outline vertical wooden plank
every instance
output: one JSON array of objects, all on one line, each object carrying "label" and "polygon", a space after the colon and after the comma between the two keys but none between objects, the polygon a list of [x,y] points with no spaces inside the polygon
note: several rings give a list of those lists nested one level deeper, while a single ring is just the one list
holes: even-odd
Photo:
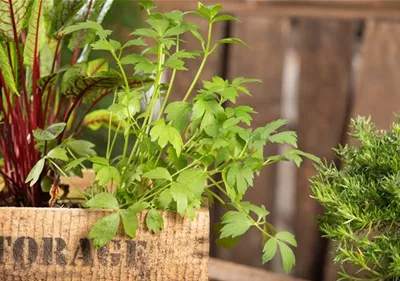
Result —
[{"label": "vertical wooden plank", "polygon": [[[370,116],[379,129],[389,129],[390,125],[395,119],[394,113],[400,114],[400,81],[399,77],[400,69],[400,23],[396,21],[391,21],[369,20],[366,24],[361,52],[361,62],[356,83],[356,94],[352,113],[352,117],[363,116]],[[328,266],[325,273],[324,281],[336,280],[338,277],[339,265],[334,265],[332,261],[334,254],[328,252],[327,259]],[[335,248],[331,246],[330,252]]]},{"label": "vertical wooden plank", "polygon": [[391,124],[395,119],[394,113],[400,113],[400,81],[399,77],[400,69],[400,28],[400,23],[396,21],[377,21],[371,20],[366,23],[365,37],[362,52],[362,58],[361,65],[357,87],[354,110],[352,115],[371,116],[372,120],[376,123],[377,127],[383,129],[388,129]]},{"label": "vertical wooden plank", "polygon": [[[253,126],[262,126],[271,121],[280,117],[280,111],[282,76],[283,64],[287,41],[287,37],[289,29],[289,19],[285,18],[267,18],[262,16],[254,17],[241,18],[242,23],[233,23],[231,36],[242,39],[251,46],[251,50],[241,45],[231,45],[229,52],[228,78],[240,77],[257,78],[262,79],[264,83],[250,85],[249,89],[254,97],[244,96],[238,99],[238,104],[244,104],[252,106],[258,113],[254,117]],[[223,249],[217,249],[217,257],[243,264],[260,267],[261,265],[261,244],[260,233],[255,229],[248,232],[234,249],[227,250]],[[273,213],[272,206],[275,182],[276,182],[276,166],[271,166],[263,170],[260,176],[256,178],[255,183],[253,188],[249,189],[248,194],[245,199],[259,205],[263,204]],[[271,145],[264,151],[268,155],[277,154],[277,146]]]},{"label": "vertical wooden plank", "polygon": [[[348,106],[353,40],[355,36],[353,23],[336,20],[302,19],[298,22],[297,46],[300,59],[299,112],[298,132],[300,149],[331,161],[335,159],[331,148],[338,145],[347,123],[346,114]],[[317,203],[310,198],[309,178],[315,174],[315,170],[311,161],[305,161],[299,169],[297,179],[297,210],[295,218],[296,237],[299,245],[296,251],[296,261],[295,276],[311,280],[321,280],[323,272],[323,267],[326,244],[321,238],[315,218],[321,211]]]}]

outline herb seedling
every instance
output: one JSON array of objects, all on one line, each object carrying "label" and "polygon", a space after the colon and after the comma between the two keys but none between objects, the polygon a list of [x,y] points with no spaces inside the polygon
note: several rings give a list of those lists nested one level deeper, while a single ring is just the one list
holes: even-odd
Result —
[{"label": "herb seedling", "polygon": [[[148,229],[155,233],[163,230],[165,224],[159,210],[171,210],[192,219],[197,209],[203,205],[217,201],[228,208],[217,230],[220,236],[218,244],[233,246],[243,234],[253,227],[259,230],[263,238],[263,263],[269,262],[280,249],[285,270],[289,272],[296,262],[291,246],[296,247],[294,236],[287,232],[278,232],[267,220],[268,212],[264,206],[257,206],[243,200],[246,190],[253,185],[254,175],[264,167],[283,160],[292,160],[299,166],[303,156],[316,160],[313,156],[296,149],[296,132],[277,132],[286,123],[285,119],[274,121],[263,127],[251,129],[253,109],[245,105],[224,106],[228,101],[233,105],[240,94],[251,95],[244,85],[261,82],[256,79],[236,78],[230,81],[216,76],[209,81],[203,81],[203,88],[196,92],[195,87],[209,57],[223,44],[246,44],[238,38],[228,38],[212,42],[213,25],[219,21],[236,20],[233,16],[220,14],[221,5],[207,6],[199,3],[197,10],[185,13],[177,11],[162,14],[155,12],[151,1],[140,1],[148,16],[146,27],[137,29],[132,33],[133,39],[123,44],[110,38],[111,31],[103,29],[99,24],[89,21],[70,26],[64,29],[62,35],[73,34],[82,30],[96,30],[97,41],[90,45],[92,49],[108,52],[113,58],[118,70],[113,72],[115,79],[122,79],[123,83],[114,88],[114,101],[107,110],[93,111],[90,116],[96,125],[108,127],[108,143],[105,157],[80,154],[75,160],[60,168],[66,171],[79,166],[84,160],[91,162],[96,176],[93,185],[86,193],[89,198],[84,207],[110,209],[114,212],[98,221],[89,234],[97,247],[102,247],[114,237],[122,221],[125,233],[134,238],[139,225],[136,213],[147,210],[146,223]],[[181,101],[170,102],[177,71],[186,71],[185,60],[201,57],[202,61],[191,84]],[[283,154],[264,157],[263,148],[267,143],[289,144],[294,147]],[[186,50],[181,47],[181,35],[189,32],[200,44],[201,50]],[[207,38],[203,38],[197,25],[186,21],[187,14],[199,16],[208,22]],[[118,133],[124,136],[123,153],[115,158],[112,153]],[[133,87],[129,77],[140,74],[149,76],[154,80]],[[126,53],[126,48],[131,45],[144,47],[141,54]],[[162,83],[162,74],[167,71],[171,74],[168,83]],[[126,66],[133,66],[134,74],[127,70]],[[151,98],[146,94],[151,91]]]},{"label": "herb seedling", "polygon": [[352,274],[345,271],[341,272],[342,280],[400,280],[400,229],[399,225],[400,211],[400,191],[399,187],[400,179],[400,156],[399,152],[400,138],[400,127],[399,123],[394,123],[390,131],[383,131],[377,130],[372,122],[363,118],[359,118],[352,121],[351,126],[353,130],[352,136],[361,142],[361,146],[353,146],[347,145],[336,150],[338,156],[343,162],[344,168],[339,170],[332,164],[327,163],[318,165],[319,173],[312,180],[312,189],[313,197],[321,203],[325,210],[324,215],[319,218],[320,226],[326,237],[334,241],[336,246],[335,257],[336,262],[354,265],[357,271]]}]

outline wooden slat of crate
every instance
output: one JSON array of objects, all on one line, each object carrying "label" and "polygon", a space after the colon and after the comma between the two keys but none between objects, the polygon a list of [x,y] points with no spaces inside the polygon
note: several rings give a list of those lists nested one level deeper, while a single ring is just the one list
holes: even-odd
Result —
[{"label": "wooden slat of crate", "polygon": [[267,271],[246,266],[233,263],[220,260],[214,258],[210,258],[209,267],[209,273],[210,281],[242,281],[246,280],[257,281],[303,281],[300,279],[294,278],[287,275],[282,275],[274,273],[267,272]]},{"label": "wooden slat of crate", "polygon": [[[254,115],[253,127],[265,125],[273,120],[280,118],[281,88],[284,57],[287,45],[287,39],[290,27],[289,20],[284,18],[245,17],[242,23],[233,23],[232,30],[232,37],[241,38],[250,45],[251,49],[245,47],[241,45],[231,45],[228,60],[228,79],[236,77],[258,78],[263,80],[263,83],[249,84],[249,89],[253,95],[252,97],[244,95],[238,99],[237,103],[252,106],[258,113]],[[238,246],[231,250],[217,249],[217,257],[253,266],[261,266],[261,245],[260,234],[258,230],[252,228],[241,240]],[[263,169],[260,176],[256,178],[254,187],[249,189],[245,199],[259,205],[263,204],[273,213],[274,188],[276,181],[276,165]],[[274,156],[277,152],[276,144],[266,147],[265,154]]]},{"label": "wooden slat of crate", "polygon": [[[352,113],[352,117],[363,116],[371,116],[372,120],[379,129],[388,129],[395,119],[395,114],[400,114],[400,81],[399,77],[400,71],[400,23],[393,21],[378,21],[372,20],[367,22],[366,25],[361,54],[361,63],[358,78],[356,84],[356,94]],[[327,256],[328,265],[325,276],[325,281],[336,280],[340,266],[332,264],[333,255],[328,253]],[[355,141],[349,139],[350,143]],[[334,249],[331,247],[330,253]]]},{"label": "wooden slat of crate", "polygon": [[[324,0],[315,0],[311,1],[303,0],[249,0],[245,1],[235,0],[227,0],[223,1],[213,0],[205,0],[205,4],[214,4],[218,3],[223,5],[225,12],[240,15],[250,14],[254,16],[262,14],[265,15],[276,15],[291,16],[345,18],[352,19],[377,18],[400,18],[400,2],[387,0],[353,0],[349,1],[345,0],[338,0],[334,1]],[[196,8],[198,1],[190,0],[158,0],[159,7],[169,7],[174,6],[175,9],[192,10]]]},{"label": "wooden slat of crate", "polygon": [[[316,156],[325,158],[331,162],[334,158],[334,154],[331,148],[337,146],[341,140],[344,130],[347,126],[346,118],[349,100],[349,90],[351,73],[352,51],[355,35],[354,23],[346,21],[306,19],[302,19],[298,21],[297,48],[300,58],[299,113],[297,132],[299,136],[299,148],[304,151],[315,154]],[[315,170],[311,161],[305,161],[298,172],[297,201],[295,223],[298,246],[296,253],[297,264],[295,270],[296,276],[312,280],[320,280],[323,272],[323,257],[326,243],[322,241],[315,218],[321,211],[316,201],[310,199],[309,178],[315,174]]]}]

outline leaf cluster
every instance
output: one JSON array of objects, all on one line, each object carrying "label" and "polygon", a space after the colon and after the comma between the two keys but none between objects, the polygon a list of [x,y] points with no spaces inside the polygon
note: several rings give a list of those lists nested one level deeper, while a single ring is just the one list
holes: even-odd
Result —
[{"label": "leaf cluster", "polygon": [[[294,236],[286,232],[279,232],[267,221],[268,211],[263,207],[242,200],[248,189],[252,187],[254,178],[263,167],[279,161],[293,161],[299,166],[304,157],[317,160],[314,156],[297,150],[297,137],[295,132],[283,131],[286,120],[276,120],[258,128],[252,128],[252,115],[256,113],[249,105],[235,105],[239,95],[252,95],[245,85],[261,81],[240,77],[230,80],[215,76],[208,81],[202,81],[202,89],[195,89],[208,59],[221,44],[246,44],[238,38],[228,38],[216,41],[211,40],[215,22],[236,19],[228,15],[220,15],[221,5],[206,6],[200,3],[196,11],[186,12],[175,11],[163,14],[155,12],[151,1],[141,1],[142,7],[148,13],[147,25],[132,32],[133,38],[124,44],[111,38],[111,31],[103,29],[101,25],[91,20],[63,28],[61,34],[71,36],[87,29],[95,34],[95,40],[90,45],[93,50],[109,53],[119,68],[111,73],[116,80],[112,87],[114,96],[113,103],[106,109],[92,112],[83,120],[95,130],[104,125],[108,130],[107,154],[103,157],[94,155],[87,145],[81,153],[71,148],[70,139],[57,145],[58,159],[64,162],[61,166],[51,160],[53,155],[45,154],[43,161],[49,161],[62,174],[78,167],[86,160],[95,172],[95,181],[85,194],[88,200],[84,207],[112,209],[114,213],[98,221],[90,233],[89,238],[93,238],[95,246],[102,247],[116,234],[121,221],[127,234],[133,238],[138,228],[137,211],[146,210],[146,224],[148,229],[155,233],[161,231],[164,226],[161,210],[176,212],[193,220],[197,209],[217,201],[228,209],[217,228],[220,237],[217,243],[231,246],[252,227],[260,230],[264,263],[272,260],[279,248],[285,270],[289,272],[296,262],[291,246],[296,247]],[[190,86],[181,100],[172,102],[171,98],[177,71],[186,71],[186,61],[199,57],[201,62]],[[293,146],[282,155],[264,156],[264,146],[275,143]],[[198,25],[186,20],[188,14],[197,15],[208,22],[208,31],[206,37],[201,36]],[[80,66],[75,69],[79,75],[76,85],[96,83],[97,76],[86,75],[87,69]],[[192,39],[200,42],[201,50],[185,50],[181,48],[183,34],[192,35]],[[117,135],[123,135],[123,153],[116,157],[112,157]],[[133,78],[139,75],[152,78],[145,83],[133,83]],[[142,47],[141,53],[129,53],[125,50],[130,46]],[[165,72],[170,72],[170,79],[166,82],[161,78]],[[33,181],[36,177],[27,178]]]},{"label": "leaf cluster", "polygon": [[400,230],[399,226],[400,212],[399,190],[400,168],[400,124],[394,123],[389,131],[377,130],[371,121],[364,118],[359,118],[351,122],[352,132],[351,136],[358,141],[359,145],[339,147],[336,151],[338,156],[343,163],[343,168],[339,170],[335,165],[326,163],[318,165],[319,174],[313,178],[311,187],[314,198],[319,201],[324,208],[325,212],[323,216],[319,218],[320,227],[327,237],[336,242],[335,261],[341,263],[355,264],[357,271],[353,274],[342,272],[342,279],[351,280],[398,280],[400,276],[399,250],[400,246]]}]

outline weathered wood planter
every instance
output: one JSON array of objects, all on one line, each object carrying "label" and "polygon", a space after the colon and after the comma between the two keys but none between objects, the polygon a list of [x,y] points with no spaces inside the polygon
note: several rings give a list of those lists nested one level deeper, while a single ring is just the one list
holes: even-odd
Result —
[{"label": "weathered wood planter", "polygon": [[144,226],[145,213],[140,214],[139,219],[142,223],[143,228],[138,230],[136,239],[131,239],[121,232],[106,247],[96,250],[86,237],[94,223],[110,212],[101,210],[50,208],[0,208],[0,281],[7,281],[50,281],[99,280],[103,281],[172,280],[208,280],[209,232],[209,215],[207,209],[203,209],[198,212],[194,221],[184,218],[173,212],[164,212],[165,230],[158,234],[153,234],[146,230]]}]

